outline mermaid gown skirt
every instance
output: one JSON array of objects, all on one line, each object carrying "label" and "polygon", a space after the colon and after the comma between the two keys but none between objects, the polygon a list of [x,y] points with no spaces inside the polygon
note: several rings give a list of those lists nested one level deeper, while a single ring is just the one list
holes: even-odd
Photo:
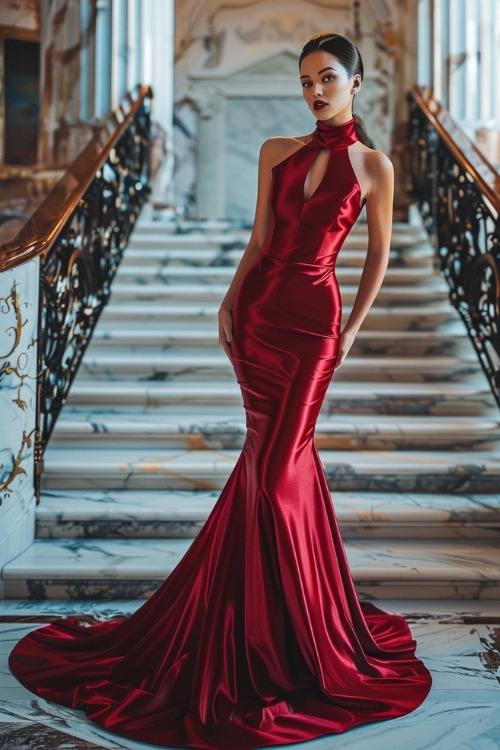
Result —
[{"label": "mermaid gown skirt", "polygon": [[[151,599],[128,619],[85,627],[69,618],[35,631],[18,643],[10,657],[11,670],[31,690],[46,699],[85,710],[90,720],[120,735],[169,747],[247,749],[296,742],[343,731],[358,724],[400,716],[413,710],[426,698],[431,676],[414,654],[415,644],[404,620],[357,601],[324,473],[314,443],[315,423],[336,364],[342,304],[334,273],[335,256],[360,210],[359,187],[350,166],[348,147],[355,139],[352,123],[329,129],[276,167],[273,174],[272,225],[262,252],[241,283],[233,310],[233,358],[248,423],[244,449],[209,519],[178,566]],[[326,146],[322,137],[329,137],[330,159],[322,182],[309,201],[303,201],[303,181],[319,149]]]}]

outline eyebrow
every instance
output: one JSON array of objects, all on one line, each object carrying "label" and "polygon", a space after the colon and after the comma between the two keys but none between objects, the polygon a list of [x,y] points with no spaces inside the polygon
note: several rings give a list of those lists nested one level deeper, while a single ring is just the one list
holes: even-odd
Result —
[{"label": "eyebrow", "polygon": [[[328,66],[318,71],[318,75],[328,70],[333,70],[331,71],[335,72],[335,69],[332,67]],[[307,74],[305,74],[300,76],[301,80],[303,78],[307,78],[311,77]]]}]

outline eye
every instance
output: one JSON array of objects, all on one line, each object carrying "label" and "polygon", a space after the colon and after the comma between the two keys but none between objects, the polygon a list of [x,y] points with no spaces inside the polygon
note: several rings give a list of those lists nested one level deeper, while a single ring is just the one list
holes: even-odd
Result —
[{"label": "eye", "polygon": [[301,84],[303,88],[309,88],[311,85],[311,81],[302,81]]},{"label": "eye", "polygon": [[332,74],[329,74],[323,78],[322,81],[326,83],[331,81],[335,79],[337,77]]}]

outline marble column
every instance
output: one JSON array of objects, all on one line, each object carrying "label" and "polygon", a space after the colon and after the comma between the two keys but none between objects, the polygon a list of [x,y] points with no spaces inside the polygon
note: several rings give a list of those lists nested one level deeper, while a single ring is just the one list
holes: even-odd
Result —
[{"label": "marble column", "polygon": [[197,172],[196,213],[198,219],[222,219],[225,215],[224,177],[225,167],[225,135],[224,100],[221,93],[210,86],[198,91],[196,98],[193,103],[198,114]]},{"label": "marble column", "polygon": [[[14,269],[2,272],[0,276],[0,509],[0,569],[29,546],[34,538],[35,493],[34,488],[35,471],[34,464],[36,412],[36,391],[39,273],[39,260],[35,259]],[[0,599],[3,591],[0,583]]]},{"label": "marble column", "polygon": [[190,76],[188,98],[197,113],[196,166],[197,171],[196,190],[196,218],[252,223],[257,191],[257,169],[260,144],[268,138],[279,135],[298,135],[309,132],[314,126],[314,119],[304,105],[297,82],[297,50],[283,47],[276,52],[238,66],[219,67],[215,70],[200,71]]}]

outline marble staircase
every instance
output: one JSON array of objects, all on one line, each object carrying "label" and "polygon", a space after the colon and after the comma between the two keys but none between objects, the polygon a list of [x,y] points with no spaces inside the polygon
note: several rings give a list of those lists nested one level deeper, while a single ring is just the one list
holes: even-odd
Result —
[{"label": "marble staircase", "polygon": [[[43,491],[37,513],[35,544],[3,569],[5,598],[118,599],[147,597],[172,569],[203,524],[233,466],[244,439],[244,414],[231,367],[216,343],[216,316],[219,302],[231,278],[246,238],[245,231],[214,225],[181,226],[146,215],[140,219],[113,286],[112,299],[101,318],[46,453]],[[434,271],[433,253],[421,228],[395,225],[390,265],[384,285],[345,365],[335,374],[315,433],[360,595],[376,599],[498,598],[500,594],[500,416],[458,317],[448,302],[445,284]],[[346,314],[352,303],[363,260],[366,236],[362,223],[351,234],[343,248],[338,273]]]}]

